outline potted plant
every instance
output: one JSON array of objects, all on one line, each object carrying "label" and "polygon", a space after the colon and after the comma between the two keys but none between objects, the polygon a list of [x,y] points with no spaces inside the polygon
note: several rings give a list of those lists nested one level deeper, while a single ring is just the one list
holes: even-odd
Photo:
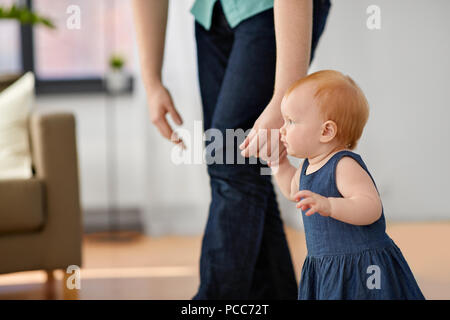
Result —
[{"label": "potted plant", "polygon": [[120,93],[126,90],[128,86],[128,77],[124,69],[125,60],[122,55],[116,54],[112,54],[109,60],[109,69],[106,75],[106,88],[109,93],[115,94]]},{"label": "potted plant", "polygon": [[31,11],[26,7],[17,7],[16,5],[12,5],[10,8],[6,8],[0,5],[0,19],[14,19],[18,21],[22,24],[29,24],[33,25],[40,24],[50,28],[55,28],[55,27],[51,20],[47,18],[41,16],[36,13]]}]

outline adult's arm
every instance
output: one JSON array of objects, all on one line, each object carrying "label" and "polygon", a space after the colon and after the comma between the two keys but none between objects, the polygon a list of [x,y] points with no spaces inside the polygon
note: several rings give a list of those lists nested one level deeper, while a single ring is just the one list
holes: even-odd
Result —
[{"label": "adult's arm", "polygon": [[[306,76],[309,64],[312,32],[312,0],[274,0],[274,21],[275,27],[277,55],[276,66],[275,86],[272,99],[263,112],[256,121],[248,136],[240,146],[242,150],[241,154],[248,157],[253,156],[257,156],[262,150],[269,156],[271,156],[271,149],[276,150],[276,148],[270,146],[270,129],[278,129],[283,125],[283,121],[281,113],[281,101],[285,92],[294,81],[305,76]],[[282,153],[284,149],[283,145],[279,143],[279,152]]]},{"label": "adult's arm", "polygon": [[142,79],[146,90],[149,110],[151,121],[165,138],[170,139],[175,143],[180,143],[184,147],[183,143],[174,133],[166,118],[168,112],[177,125],[182,125],[182,119],[174,106],[173,101],[168,90],[162,85],[161,74],[163,60],[168,10],[168,0],[133,0],[133,8],[141,68]]},{"label": "adult's arm", "polygon": [[312,26],[312,0],[275,0],[274,5],[274,18],[276,37],[277,54],[276,69],[276,76],[274,94],[280,102],[285,92],[293,82],[305,76],[308,69],[310,57]]}]

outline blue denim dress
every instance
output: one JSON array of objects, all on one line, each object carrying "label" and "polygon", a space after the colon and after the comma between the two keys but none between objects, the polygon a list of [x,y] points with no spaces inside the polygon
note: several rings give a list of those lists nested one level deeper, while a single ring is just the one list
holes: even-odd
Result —
[{"label": "blue denim dress", "polygon": [[[307,210],[302,213],[308,252],[302,270],[298,296],[299,300],[308,299],[425,299],[402,253],[395,243],[385,232],[385,226],[384,209],[380,218],[370,225],[360,226],[345,223],[330,217],[324,217],[317,213],[310,216],[304,215]],[[303,164],[300,179],[300,190],[306,189],[327,197],[342,197],[336,186],[335,175],[336,165],[342,157],[347,156],[351,157],[359,163],[369,175],[376,186],[374,181],[360,155],[348,150],[341,150],[333,155],[320,169],[307,175],[305,173],[309,163],[307,158]]]}]

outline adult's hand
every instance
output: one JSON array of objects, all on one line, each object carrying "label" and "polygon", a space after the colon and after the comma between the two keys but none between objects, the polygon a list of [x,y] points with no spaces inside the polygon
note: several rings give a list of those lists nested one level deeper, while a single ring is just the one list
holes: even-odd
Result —
[{"label": "adult's hand", "polygon": [[181,139],[174,133],[166,118],[168,112],[177,125],[182,125],[182,120],[175,108],[169,92],[162,84],[161,79],[161,73],[165,41],[165,37],[168,12],[168,0],[133,0],[133,9],[137,39],[143,81],[147,93],[149,112],[152,123],[156,126],[162,136],[172,141],[177,144],[181,142],[181,147],[185,150],[185,146]]},{"label": "adult's hand", "polygon": [[280,100],[274,97],[255,122],[250,132],[239,148],[242,150],[241,155],[246,157],[255,156],[267,161],[275,161],[285,155],[286,151],[284,145],[280,143],[280,138],[279,129],[283,126],[283,121],[280,109]]},{"label": "adult's hand", "polygon": [[181,117],[175,107],[169,91],[163,86],[161,82],[158,82],[147,89],[148,103],[149,113],[151,122],[155,125],[158,130],[163,137],[172,141],[173,143],[178,144],[184,149],[187,149],[184,143],[173,130],[167,120],[166,115],[169,114],[174,122],[178,125],[182,125],[183,122]]}]

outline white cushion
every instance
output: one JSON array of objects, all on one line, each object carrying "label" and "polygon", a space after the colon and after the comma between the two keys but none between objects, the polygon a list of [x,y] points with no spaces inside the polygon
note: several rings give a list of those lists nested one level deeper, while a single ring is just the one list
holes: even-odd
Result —
[{"label": "white cushion", "polygon": [[31,156],[29,144],[28,127],[28,119],[32,105],[34,101],[34,87],[35,81],[33,73],[28,72],[0,93],[0,179],[30,178],[32,176],[31,161]]}]

